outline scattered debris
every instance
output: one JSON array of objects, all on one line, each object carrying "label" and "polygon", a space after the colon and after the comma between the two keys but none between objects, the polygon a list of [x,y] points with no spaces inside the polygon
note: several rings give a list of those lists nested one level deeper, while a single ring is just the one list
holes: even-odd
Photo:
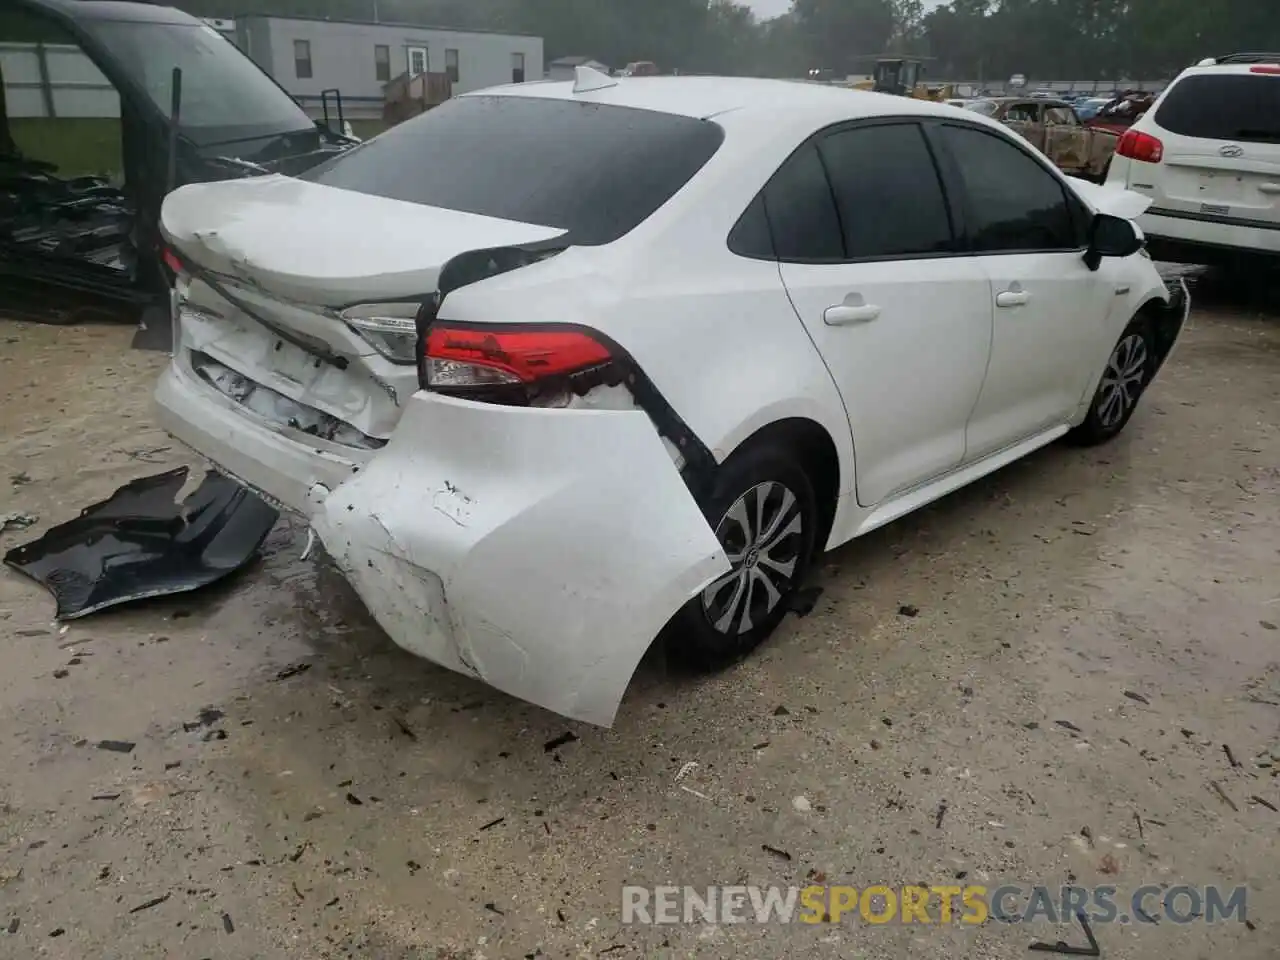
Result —
[{"label": "scattered debris", "polygon": [[126,484],[106,500],[85,508],[77,518],[49,529],[42,537],[7,552],[3,561],[47,588],[56,600],[58,619],[72,619],[130,601],[187,592],[212,584],[244,566],[255,555],[278,518],[278,511],[237,482],[210,470],[199,487],[179,504],[174,499],[187,480],[188,470],[184,467]]},{"label": "scattered debris", "polygon": [[351,792],[346,792],[346,800],[349,805],[359,806],[363,805],[363,801]]},{"label": "scattered debris", "polygon": [[495,827],[505,822],[505,816],[499,817],[483,825],[479,829],[480,833]]},{"label": "scattered debris", "polygon": [[49,938],[57,938],[65,935],[65,928],[59,927],[52,930],[49,934]]},{"label": "scattered debris", "polygon": [[1083,732],[1080,728],[1070,721],[1064,720],[1056,720],[1055,723],[1059,726],[1072,732],[1079,733]]},{"label": "scattered debris", "polygon": [[694,761],[689,761],[684,763],[676,775],[673,782],[678,784],[694,771],[700,765]]},{"label": "scattered debris", "polygon": [[1229,744],[1223,743],[1222,748],[1230,764],[1234,768],[1239,768],[1241,764],[1234,755]]},{"label": "scattered debris", "polygon": [[948,805],[946,800],[940,801],[935,818],[935,828],[940,830],[945,816],[948,810]]},{"label": "scattered debris", "polygon": [[806,813],[811,812],[812,808],[811,802],[807,797],[801,796],[796,796],[792,802],[793,809],[801,813]]},{"label": "scattered debris", "polygon": [[1140,839],[1144,839],[1144,827],[1141,815],[1137,811],[1133,811],[1133,818],[1137,826],[1139,837]]},{"label": "scattered debris", "polygon": [[790,716],[790,712],[784,705],[779,705],[774,710],[772,714],[775,717]]},{"label": "scattered debris", "polygon": [[114,752],[123,753],[131,753],[136,746],[135,742],[128,741],[108,740],[98,741],[96,745],[98,749]]},{"label": "scattered debris", "polygon": [[203,742],[218,741],[226,740],[228,736],[227,732],[223,729],[219,729],[211,730],[205,733],[201,739]]},{"label": "scattered debris", "polygon": [[305,900],[305,896],[304,895],[299,888],[296,881],[291,881],[291,886],[293,891],[300,901]]},{"label": "scattered debris", "polygon": [[405,720],[398,715],[393,713],[391,719],[402,735],[413,742],[417,742],[418,738],[416,734],[407,724]]},{"label": "scattered debris", "polygon": [[579,737],[575,734],[571,732],[567,732],[543,744],[544,746],[544,752],[551,753],[563,746],[578,741]]},{"label": "scattered debris", "polygon": [[0,515],[0,535],[10,530],[20,530],[29,528],[38,522],[38,516],[33,514],[17,512],[11,512]]},{"label": "scattered debris", "polygon": [[1092,848],[1094,844],[1093,836],[1091,829],[1086,825],[1080,829],[1080,836],[1086,840]]},{"label": "scattered debris", "polygon": [[773,847],[767,844],[762,844],[762,851],[789,862],[793,859],[790,853],[781,849]]},{"label": "scattered debris", "polygon": [[752,750],[762,750],[767,748],[771,745],[770,741],[765,740],[753,745]]},{"label": "scattered debris", "polygon": [[899,606],[898,615],[905,618],[915,618],[919,616],[921,610],[917,606],[909,604]]},{"label": "scattered debris", "polygon": [[1279,629],[1275,623],[1268,621],[1262,620],[1258,622],[1265,630],[1275,631]]},{"label": "scattered debris", "polygon": [[277,672],[274,679],[278,681],[286,680],[304,673],[311,669],[312,665],[310,662],[301,662],[287,667]]},{"label": "scattered debris", "polygon": [[1116,875],[1120,870],[1119,863],[1111,853],[1105,853],[1098,866],[1099,872],[1105,875]]},{"label": "scattered debris", "polygon": [[824,590],[821,586],[811,586],[794,590],[787,599],[787,610],[799,618],[804,618],[813,612]]},{"label": "scattered debris", "polygon": [[229,914],[224,912],[221,916],[223,927],[227,934],[233,934],[235,931],[235,927],[231,917]]},{"label": "scattered debris", "polygon": [[7,933],[12,935],[18,932],[20,928],[20,922],[19,918],[12,918],[7,927]]},{"label": "scattered debris", "polygon": [[1028,947],[1032,951],[1045,952],[1076,956],[1101,957],[1101,952],[1086,915],[1082,912],[1077,912],[1076,916],[1088,939],[1089,947],[1080,947],[1072,946],[1060,940],[1052,944],[1039,941],[1034,942]]},{"label": "scattered debris", "polygon": [[295,850],[287,856],[289,861],[295,863],[299,861],[306,851],[311,845],[309,841],[304,841],[303,843],[299,844]]},{"label": "scattered debris", "polygon": [[1123,695],[1130,699],[1145,705],[1149,705],[1150,702],[1148,698],[1141,694],[1134,692],[1135,691],[1124,690]]},{"label": "scattered debris", "polygon": [[63,679],[69,677],[69,670],[65,669],[58,669],[53,671],[52,676],[55,679]]},{"label": "scattered debris", "polygon": [[1251,802],[1265,807],[1273,812],[1280,812],[1280,808],[1273,804],[1269,801],[1259,796],[1254,795],[1250,797]]},{"label": "scattered debris", "polygon": [[31,476],[24,471],[20,471],[11,475],[9,479],[11,484],[16,487],[26,485],[32,482]]},{"label": "scattered debris", "polygon": [[130,908],[129,913],[134,914],[142,912],[163,904],[170,899],[171,893],[167,893],[147,901],[137,906]]},{"label": "scattered debris", "polygon": [[1235,812],[1238,812],[1238,807],[1226,793],[1220,784],[1216,781],[1211,780],[1209,783],[1212,788],[1224,802],[1228,806]]},{"label": "scattered debris", "polygon": [[485,909],[500,916],[505,916],[505,914],[502,910],[498,908],[494,902],[487,902],[483,905]]},{"label": "scattered debris", "polygon": [[23,871],[21,866],[16,868],[0,868],[0,887],[7,883],[15,881],[21,878]]},{"label": "scattered debris", "polygon": [[122,795],[118,793],[102,793],[93,795],[91,799],[95,801],[110,801],[118,799]]},{"label": "scattered debris", "polygon": [[187,722],[183,722],[183,729],[187,732],[193,732],[202,729],[211,725],[224,717],[223,711],[212,708],[204,708],[199,712],[195,721]]}]

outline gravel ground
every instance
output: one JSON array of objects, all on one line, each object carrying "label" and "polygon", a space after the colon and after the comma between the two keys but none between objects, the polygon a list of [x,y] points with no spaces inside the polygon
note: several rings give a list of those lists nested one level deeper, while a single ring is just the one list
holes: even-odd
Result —
[{"label": "gravel ground", "polygon": [[[622,884],[981,884],[1248,885],[1248,922],[1095,926],[1104,959],[1280,957],[1280,428],[1280,303],[1229,301],[1206,283],[1190,330],[1124,436],[1098,451],[1054,447],[826,558],[821,601],[745,664],[712,679],[680,676],[654,656],[641,667],[612,731],[578,726],[401,653],[382,636],[342,581],[321,563],[301,561],[302,525],[281,521],[258,563],[228,585],[57,626],[47,594],[12,571],[0,572],[0,956],[73,958],[566,957],[1025,957],[1032,939],[1085,942],[1076,924],[890,925],[623,925]],[[165,358],[129,351],[125,327],[62,328],[0,321],[0,510],[37,513],[38,526],[0,536],[6,550],[135,479],[193,460],[151,424],[148,391]],[[128,754],[95,748],[98,740],[134,741]]]}]

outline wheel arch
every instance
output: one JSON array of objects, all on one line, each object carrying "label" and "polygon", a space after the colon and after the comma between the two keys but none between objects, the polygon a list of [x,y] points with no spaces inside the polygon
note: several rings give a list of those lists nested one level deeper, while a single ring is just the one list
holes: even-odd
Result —
[{"label": "wheel arch", "polygon": [[[846,494],[853,488],[853,447],[847,424],[843,433],[837,430],[834,435],[829,426],[812,417],[793,412],[754,426],[750,431],[739,430],[732,447],[718,446],[713,452],[718,463],[722,464],[739,451],[764,443],[782,446],[795,452],[813,486],[819,512],[819,524],[814,544],[820,550],[830,549],[833,532],[840,529],[841,514],[849,499]],[[842,436],[846,440],[843,454],[836,438]]]}]

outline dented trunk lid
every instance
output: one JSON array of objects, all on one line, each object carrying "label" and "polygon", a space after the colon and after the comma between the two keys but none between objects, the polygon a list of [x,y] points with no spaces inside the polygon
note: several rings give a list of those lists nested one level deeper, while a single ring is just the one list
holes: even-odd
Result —
[{"label": "dented trunk lid", "polygon": [[434,292],[441,266],[455,255],[476,249],[537,243],[562,235],[564,230],[374,196],[277,175],[185,186],[166,197],[161,216],[162,234],[181,256],[208,270],[234,278],[293,301],[335,307],[361,302],[423,296]]},{"label": "dented trunk lid", "polygon": [[[456,255],[473,250],[535,243],[561,236],[562,230],[394,200],[275,175],[182,187],[166,198],[161,217],[162,232],[190,275],[175,288],[175,360],[189,376],[233,403],[246,418],[306,445],[322,440],[362,456],[386,442],[399,420],[405,400],[418,388],[412,320],[421,301],[435,292],[441,268]],[[359,330],[348,309],[359,304],[377,304],[358,311],[407,323],[398,358],[389,356]]]}]

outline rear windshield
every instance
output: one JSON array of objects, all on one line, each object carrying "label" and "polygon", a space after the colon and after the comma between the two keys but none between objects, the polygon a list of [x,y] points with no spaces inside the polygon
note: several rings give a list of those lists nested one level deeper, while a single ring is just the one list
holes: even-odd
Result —
[{"label": "rear windshield", "polygon": [[1155,117],[1157,124],[1171,133],[1204,139],[1280,143],[1280,76],[1230,74],[1226,75],[1198,75],[1187,77],[1174,85],[1158,108]]},{"label": "rear windshield", "polygon": [[986,100],[977,100],[968,102],[964,106],[965,109],[987,116],[994,117],[998,110],[998,104],[992,101]]},{"label": "rear windshield", "polygon": [[712,122],[640,109],[519,96],[464,96],[449,101],[304,174],[302,178],[329,186],[405,201],[564,229],[571,244],[588,245],[610,243],[632,230],[666,202],[701,169],[723,142],[723,130]]},{"label": "rear windshield", "polygon": [[112,54],[118,67],[130,74],[164,116],[169,116],[172,108],[172,80],[174,67],[182,69],[180,124],[183,134],[198,145],[204,146],[307,130],[314,132],[314,124],[292,98],[231,42],[206,25],[153,22],[136,22],[86,19],[83,26]]}]

